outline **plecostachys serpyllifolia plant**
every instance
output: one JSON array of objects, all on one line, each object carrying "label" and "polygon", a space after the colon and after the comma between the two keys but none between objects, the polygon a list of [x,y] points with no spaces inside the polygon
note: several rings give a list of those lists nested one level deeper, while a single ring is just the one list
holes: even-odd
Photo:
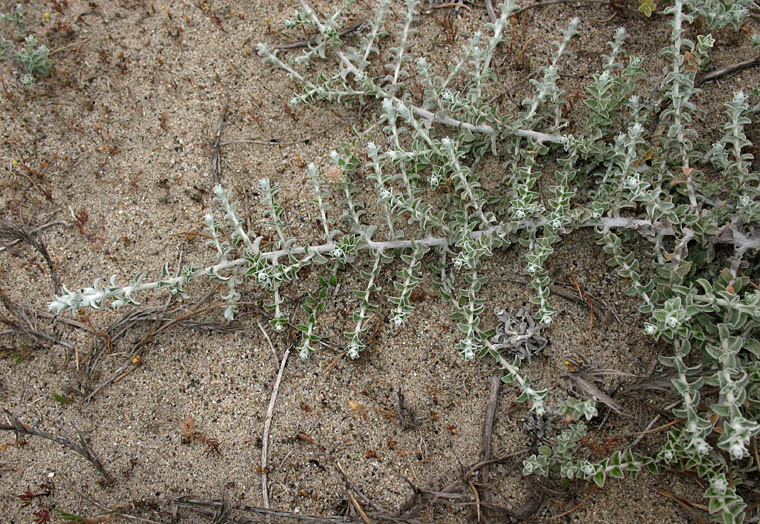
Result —
[{"label": "plecostachys serpyllifolia plant", "polygon": [[[424,58],[412,59],[408,51],[421,5],[409,0],[389,38],[389,1],[381,1],[347,46],[340,33],[347,23],[347,6],[338,7],[325,19],[305,3],[286,24],[289,28],[306,26],[317,36],[299,51],[283,51],[260,43],[260,57],[302,85],[290,104],[370,102],[384,140],[340,147],[330,155],[333,166],[308,165],[307,172],[321,229],[321,238],[292,238],[278,198],[278,187],[268,179],[258,181],[261,207],[276,241],[262,249],[262,238],[245,229],[233,197],[222,185],[213,189],[220,212],[203,217],[215,260],[206,267],[184,266],[175,277],[165,264],[157,281],[140,272],[126,286],[114,278],[56,296],[49,309],[56,311],[135,305],[141,293],[162,288],[183,297],[190,281],[205,277],[225,284],[226,318],[233,320],[243,286],[257,286],[267,293],[272,329],[285,330],[291,314],[282,295],[305,266],[319,266],[317,287],[302,304],[299,353],[304,360],[319,347],[318,318],[347,265],[361,267],[362,287],[354,290],[355,308],[345,335],[347,356],[359,359],[377,308],[380,268],[392,262],[398,267],[390,296],[390,324],[400,329],[414,308],[411,297],[426,271],[432,271],[441,296],[454,306],[461,358],[493,357],[507,382],[517,383],[535,418],[560,413],[574,420],[549,446],[542,446],[524,463],[524,473],[591,479],[600,486],[610,477],[680,468],[694,470],[705,481],[710,513],[717,521],[740,523],[747,506],[741,495],[751,474],[757,475],[756,446],[760,408],[760,292],[750,277],[758,274],[757,251],[760,246],[759,178],[745,131],[758,112],[758,86],[728,95],[717,141],[701,144],[692,125],[696,72],[707,62],[714,37],[700,34],[695,43],[684,36],[685,27],[701,16],[708,31],[740,23],[748,13],[748,1],[674,0],[663,9],[673,28],[669,45],[660,52],[668,64],[658,94],[642,93],[643,60],[633,56],[623,59],[627,33],[622,27],[612,34],[602,68],[585,88],[586,120],[569,133],[560,73],[580,24],[576,18],[567,23],[549,61],[531,82],[533,90],[516,114],[503,114],[491,103],[495,85],[494,54],[510,30],[509,17],[519,7],[510,0],[500,4],[496,20],[466,42],[443,77]],[[537,326],[549,326],[555,317],[546,262],[569,231],[591,227],[616,273],[630,284],[629,293],[640,300],[641,330],[671,347],[659,360],[674,372],[672,386],[681,399],[673,414],[684,421],[670,428],[664,446],[652,456],[621,450],[598,462],[579,459],[575,450],[597,408],[593,400],[569,398],[553,409],[545,389],[531,383],[520,369],[528,350],[515,351],[504,334],[487,329],[481,288],[489,279],[489,259],[496,250],[519,248],[532,291],[532,316]],[[488,193],[479,181],[478,165],[492,155],[506,160],[498,193]],[[655,274],[644,274],[630,244],[637,235],[647,240]],[[360,167],[376,188],[371,205],[360,198],[349,176]],[[444,206],[431,204],[431,195],[441,184],[450,186]],[[325,171],[342,173],[343,182],[336,187],[325,182]],[[422,87],[423,101],[413,103],[410,78]],[[309,77],[306,64],[319,59],[322,73]],[[386,48],[386,65],[375,63],[381,41]],[[667,130],[665,135],[652,139],[655,125]],[[539,180],[551,194],[539,194]]]}]

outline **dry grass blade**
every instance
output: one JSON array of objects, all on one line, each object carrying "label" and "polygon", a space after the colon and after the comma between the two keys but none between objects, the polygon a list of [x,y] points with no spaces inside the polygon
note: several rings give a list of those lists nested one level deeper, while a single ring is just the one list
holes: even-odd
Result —
[{"label": "dry grass blade", "polygon": [[577,397],[586,400],[592,399],[596,401],[601,402],[617,413],[624,415],[629,415],[624,409],[608,395],[584,378],[574,374],[561,377],[568,383],[568,391]]},{"label": "dry grass blade", "polygon": [[214,514],[211,524],[223,524],[227,522],[230,516],[231,508],[228,502],[224,498],[221,505]]},{"label": "dry grass blade", "polygon": [[[122,337],[139,323],[160,321],[161,323],[174,321],[169,317],[180,311],[179,307],[169,309],[168,304],[161,307],[152,307],[134,310],[127,313],[115,321],[103,333],[92,329],[89,330],[100,337],[100,342],[95,344],[90,351],[85,368],[87,378],[94,371],[102,355],[110,349],[115,341]],[[238,329],[233,327],[215,323],[205,323],[194,321],[183,316],[180,322],[183,326],[221,332],[229,332]],[[200,312],[198,307],[209,299],[218,287],[217,285],[212,291],[195,304],[196,312]]]},{"label": "dry grass blade", "polygon": [[621,393],[623,395],[627,395],[639,391],[655,391],[668,392],[672,390],[672,379],[676,378],[678,374],[672,373],[663,374],[656,372],[646,377],[643,377],[639,380],[623,389]]},{"label": "dry grass blade", "polygon": [[560,377],[565,381],[568,391],[577,397],[585,400],[593,399],[604,404],[617,413],[623,415],[630,416],[630,414],[620,405],[593,383],[603,382],[604,377],[610,376],[631,377],[636,376],[619,370],[598,368],[592,364],[583,356],[579,354],[582,364],[572,359],[567,360],[572,370],[570,374]]},{"label": "dry grass blade", "polygon": [[16,417],[4,408],[9,424],[0,424],[0,431],[14,431],[17,435],[23,435],[36,436],[53,441],[73,451],[91,462],[101,475],[105,478],[106,482],[110,485],[114,483],[114,479],[105,469],[103,465],[79,430],[74,426],[74,430],[77,434],[79,445],[67,437],[54,435],[35,429],[24,424]]},{"label": "dry grass blade", "polygon": [[[97,333],[101,339],[96,342],[90,351],[85,367],[86,375],[93,374],[102,356],[109,351],[114,342],[123,337],[140,323],[154,322],[158,319],[162,323],[174,322],[172,316],[179,312],[180,308],[165,309],[164,307],[149,307],[128,312],[113,323],[103,333]],[[240,327],[230,326],[215,322],[202,322],[186,317],[178,322],[181,326],[193,329],[199,329],[221,333],[233,332],[241,329]]]},{"label": "dry grass blade", "polygon": [[55,323],[56,324],[62,324],[66,325],[87,331],[93,334],[97,334],[92,328],[91,326],[73,319],[67,318],[52,314],[46,311],[42,311],[23,304],[16,304],[21,308],[34,314],[38,318],[44,319]]},{"label": "dry grass blade", "polygon": [[[672,381],[677,378],[677,373],[666,373],[654,371],[647,376],[640,376],[638,380],[632,384],[626,387],[621,391],[621,395],[630,395],[637,392],[646,391],[673,392]],[[700,373],[694,373],[688,375],[690,379],[695,379],[706,376],[710,373],[705,371]]]},{"label": "dry grass blade", "polygon": [[[291,349],[290,346],[283,355],[275,381],[272,389],[272,393],[267,411],[262,438],[262,444],[261,465],[262,473],[261,480],[263,500],[266,508],[269,509],[269,500],[267,479],[269,434],[276,400],[283,375],[289,356]],[[276,352],[268,337],[267,339],[276,357]]]},{"label": "dry grass blade", "polygon": [[[31,234],[36,234],[47,229],[60,225],[70,225],[64,221],[52,221],[41,225],[31,230]],[[12,247],[17,244],[23,241],[17,238],[4,246],[0,246],[0,253]],[[56,210],[48,216],[50,217],[58,212],[58,210]]]},{"label": "dry grass blade", "polygon": [[[498,372],[492,375],[489,390],[489,399],[486,409],[481,438],[481,462],[489,460],[492,454],[492,438],[494,421],[502,379],[502,374]],[[487,488],[489,480],[490,464],[485,464],[480,468],[479,483],[483,486],[482,493],[477,500],[477,513],[478,521],[481,522],[481,499],[483,504],[487,504],[490,498],[490,494]],[[472,484],[473,490],[477,496],[478,492]]]},{"label": "dry grass blade", "polygon": [[589,4],[600,4],[614,6],[610,0],[548,0],[529,5],[514,12],[512,16],[518,17],[519,15],[528,10],[542,7],[566,3]]},{"label": "dry grass blade", "polygon": [[85,524],[105,523],[116,518],[126,519],[137,522],[148,524],[166,524],[164,523],[149,519],[136,516],[128,513],[137,509],[154,509],[158,505],[153,502],[144,500],[131,502],[118,507],[109,507],[83,492],[76,489],[72,488],[81,498],[105,512],[101,516],[94,519],[84,520]]},{"label": "dry grass blade", "polygon": [[212,144],[211,167],[211,172],[214,186],[222,182],[222,170],[221,147],[220,141],[229,106],[229,101],[227,98],[221,111],[220,119],[217,128],[213,145]]},{"label": "dry grass blade", "polygon": [[205,299],[197,304],[195,309],[180,315],[174,318],[169,318],[168,312],[173,310],[169,308],[169,302],[162,308],[157,308],[153,318],[147,317],[145,321],[152,320],[153,322],[147,334],[138,342],[135,345],[132,352],[126,360],[120,367],[110,374],[106,380],[102,382],[86,397],[86,401],[89,401],[102,389],[113,382],[121,379],[125,374],[130,372],[140,365],[141,355],[144,346],[150,343],[159,335],[165,331],[177,325],[183,325],[193,317],[209,311],[215,309],[227,307],[228,303],[217,303],[201,307],[202,302],[212,294],[210,292]]},{"label": "dry grass blade", "polygon": [[41,254],[48,266],[53,283],[54,291],[58,295],[61,291],[60,284],[51,259],[44,244],[35,238],[34,234],[23,229],[6,223],[0,223],[0,240],[7,241],[16,241],[28,243],[34,249]]},{"label": "dry grass blade", "polygon": [[[471,466],[454,482],[441,489],[433,489],[415,486],[410,480],[405,479],[414,492],[401,507],[397,517],[403,521],[414,520],[419,513],[430,505],[441,503],[472,507],[477,511],[479,506],[480,511],[487,510],[487,514],[517,521],[528,520],[538,509],[541,505],[532,497],[522,508],[514,509],[498,506],[476,498],[473,492],[472,480],[475,474],[487,465],[505,463],[516,457],[529,453],[530,449],[523,449],[503,456],[481,461]],[[439,480],[435,480],[427,485],[439,485]]]},{"label": "dry grass blade", "polygon": [[[579,297],[577,289],[558,284],[550,284],[549,287],[552,293],[567,299],[578,303],[589,308],[592,306],[600,310],[605,311],[613,316],[618,323],[622,323],[622,319],[613,306],[607,304],[600,299],[584,291],[585,298]],[[515,283],[525,285],[530,285],[531,281],[518,275],[508,275],[503,277],[504,280]]]},{"label": "dry grass blade", "polygon": [[351,492],[347,490],[347,493],[351,500],[351,501],[359,514],[364,524],[372,524],[373,522],[366,513],[357,500],[355,496]]}]

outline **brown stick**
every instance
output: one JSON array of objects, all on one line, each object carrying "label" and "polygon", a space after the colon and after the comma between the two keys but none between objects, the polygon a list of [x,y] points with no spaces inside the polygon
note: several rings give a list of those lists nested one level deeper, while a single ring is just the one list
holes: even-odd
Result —
[{"label": "brown stick", "polygon": [[91,37],[87,37],[83,39],[66,45],[65,45],[54,50],[49,53],[49,56],[52,56],[68,48],[78,45],[80,46],[87,42],[90,38]]},{"label": "brown stick", "polygon": [[459,8],[463,7],[471,11],[471,7],[468,6],[463,3],[455,2],[443,2],[445,3],[437,4],[431,7],[434,9],[455,8]]},{"label": "brown stick", "polygon": [[481,523],[481,500],[478,492],[472,480],[468,480],[468,484],[474,494],[476,510],[477,521]]},{"label": "brown stick", "polygon": [[725,76],[727,76],[747,68],[760,64],[760,55],[759,55],[751,59],[724,67],[710,72],[699,78],[695,79],[694,85],[697,87],[701,86],[704,82],[715,80]]},{"label": "brown stick", "polygon": [[[481,450],[481,461],[486,461],[491,458],[492,448],[492,436],[495,414],[498,404],[498,400],[500,388],[502,381],[502,375],[500,372],[492,375],[489,390],[489,400],[487,405],[483,427]],[[480,470],[479,480],[480,484],[485,486],[488,482],[490,465],[485,463]],[[488,490],[484,487],[478,501],[478,520],[480,523],[480,501],[487,503],[490,498]]]},{"label": "brown stick", "polygon": [[[242,505],[231,506],[232,510],[267,516],[284,518],[317,524],[364,524],[359,520],[347,521],[343,516],[325,517],[318,517],[289,512],[270,510],[258,507]],[[194,497],[182,497],[173,501],[176,506],[182,506],[201,513],[212,515],[222,506],[222,502]],[[243,522],[233,517],[228,519],[229,522]],[[211,509],[205,510],[201,506],[206,506]],[[249,523],[252,521],[244,520]]]},{"label": "brown stick", "polygon": [[372,522],[357,500],[356,498],[350,490],[346,489],[346,491],[355,507],[360,516],[365,524],[372,524]]}]

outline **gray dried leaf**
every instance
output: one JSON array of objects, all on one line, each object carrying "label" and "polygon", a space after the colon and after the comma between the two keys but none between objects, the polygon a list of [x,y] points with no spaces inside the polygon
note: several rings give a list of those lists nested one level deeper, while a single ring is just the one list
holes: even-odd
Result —
[{"label": "gray dried leaf", "polygon": [[553,434],[554,428],[551,418],[546,416],[536,416],[532,414],[522,420],[525,431],[532,437],[534,444],[544,443],[548,442]]},{"label": "gray dried leaf", "polygon": [[513,314],[506,312],[498,307],[494,309],[494,313],[501,323],[496,328],[496,333],[490,340],[495,349],[504,349],[518,356],[523,360],[531,361],[532,357],[536,356],[542,352],[548,343],[548,339],[542,335],[544,326],[536,323],[527,309],[523,307]]}]

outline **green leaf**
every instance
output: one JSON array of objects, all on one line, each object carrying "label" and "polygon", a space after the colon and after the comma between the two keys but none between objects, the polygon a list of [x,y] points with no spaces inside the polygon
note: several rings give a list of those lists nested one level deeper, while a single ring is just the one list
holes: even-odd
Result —
[{"label": "green leaf", "polygon": [[614,466],[609,469],[608,473],[610,477],[615,478],[623,478],[624,476],[623,470],[618,466]]},{"label": "green leaf", "polygon": [[651,17],[652,13],[656,10],[656,5],[653,0],[640,0],[640,5],[638,10],[648,17]]},{"label": "green leaf", "polygon": [[61,404],[68,405],[73,403],[73,400],[65,396],[53,392],[51,395],[52,400]]},{"label": "green leaf", "polygon": [[594,475],[593,479],[596,485],[600,488],[604,487],[605,480],[605,476],[604,471],[600,471]]},{"label": "green leaf", "polygon": [[78,515],[74,514],[67,513],[59,510],[56,510],[59,519],[64,522],[77,523],[85,522],[86,519]]}]

